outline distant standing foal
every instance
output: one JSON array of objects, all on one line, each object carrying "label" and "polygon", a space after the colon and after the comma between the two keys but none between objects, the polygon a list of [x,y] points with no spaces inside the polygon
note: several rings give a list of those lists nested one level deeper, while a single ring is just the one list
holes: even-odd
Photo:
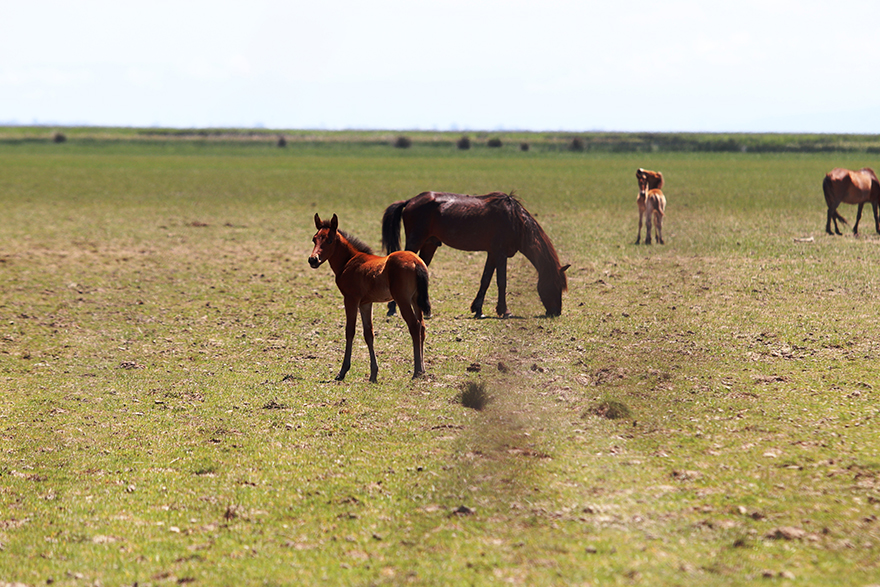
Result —
[{"label": "distant standing foal", "polygon": [[662,221],[665,215],[666,198],[660,188],[665,184],[662,173],[639,168],[636,173],[639,186],[639,194],[637,201],[639,212],[639,225],[636,244],[641,244],[641,232],[644,218],[646,229],[646,237],[645,244],[651,245],[652,241],[652,223],[656,220],[656,239],[659,244],[665,244],[662,235]]}]

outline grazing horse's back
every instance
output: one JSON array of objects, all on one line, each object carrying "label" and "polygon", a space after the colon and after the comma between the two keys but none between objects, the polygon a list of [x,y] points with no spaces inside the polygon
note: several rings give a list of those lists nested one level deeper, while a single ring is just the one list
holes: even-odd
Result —
[{"label": "grazing horse's back", "polygon": [[[388,253],[400,249],[400,226],[402,222],[406,230],[405,249],[418,252],[426,265],[430,263],[438,247],[444,244],[459,250],[488,252],[479,290],[470,310],[481,317],[484,297],[492,277],[496,272],[500,297],[495,311],[501,316],[509,315],[506,304],[506,281],[507,259],[520,251],[533,263],[539,274],[538,291],[548,315],[559,315],[561,311],[561,296],[567,285],[564,273],[568,266],[562,267],[550,240],[535,220],[514,196],[499,192],[478,196],[437,192],[424,192],[409,200],[396,202],[388,206],[383,216],[382,227],[382,245]],[[394,306],[389,304],[389,314],[394,313]]]}]

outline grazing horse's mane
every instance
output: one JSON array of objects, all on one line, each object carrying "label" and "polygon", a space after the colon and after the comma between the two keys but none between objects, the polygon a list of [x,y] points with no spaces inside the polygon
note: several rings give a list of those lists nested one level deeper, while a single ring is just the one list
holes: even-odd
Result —
[{"label": "grazing horse's mane", "polygon": [[511,225],[515,227],[520,244],[519,249],[536,267],[541,278],[551,278],[556,286],[563,290],[567,289],[567,280],[564,272],[559,271],[561,265],[555,248],[547,235],[532,215],[528,212],[514,193],[494,192],[486,195],[487,199],[505,208],[511,220]]},{"label": "grazing horse's mane", "polygon": [[[342,230],[337,229],[337,232],[345,238],[357,251],[372,255],[374,252],[370,246],[360,239]],[[331,222],[328,220],[323,220],[321,226],[322,230],[324,228],[331,229]]]}]

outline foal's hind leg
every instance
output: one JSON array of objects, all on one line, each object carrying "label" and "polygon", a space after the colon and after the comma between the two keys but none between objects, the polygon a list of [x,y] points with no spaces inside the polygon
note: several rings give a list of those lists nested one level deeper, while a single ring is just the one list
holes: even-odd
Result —
[{"label": "foal's hind leg", "polygon": [[415,298],[412,300],[399,300],[399,306],[401,315],[407,325],[412,340],[413,350],[413,379],[417,378],[425,374],[424,355],[425,326],[422,311],[415,302]]},{"label": "foal's hind leg", "polygon": [[489,252],[487,258],[481,278],[480,286],[477,294],[470,308],[477,318],[483,317],[482,308],[486,293],[490,284],[496,265],[493,253]]}]

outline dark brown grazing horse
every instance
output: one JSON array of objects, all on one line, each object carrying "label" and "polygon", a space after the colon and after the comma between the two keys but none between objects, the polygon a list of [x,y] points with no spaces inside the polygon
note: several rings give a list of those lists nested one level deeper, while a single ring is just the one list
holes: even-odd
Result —
[{"label": "dark brown grazing horse", "polygon": [[651,244],[651,233],[653,216],[657,219],[658,242],[663,245],[662,232],[662,221],[665,211],[665,197],[660,190],[664,183],[663,175],[659,172],[638,168],[636,174],[639,187],[639,195],[637,199],[637,204],[639,212],[639,226],[636,243],[640,245],[643,220],[645,218],[647,226],[646,244]]},{"label": "dark brown grazing horse", "polygon": [[[488,252],[478,292],[469,309],[478,317],[483,317],[482,308],[485,296],[493,275],[497,270],[498,301],[495,310],[500,317],[510,316],[506,302],[506,282],[507,260],[519,251],[525,255],[538,271],[538,293],[548,316],[559,316],[562,310],[562,292],[568,288],[565,272],[569,265],[561,266],[552,242],[537,222],[514,196],[499,192],[478,196],[431,192],[424,192],[409,200],[392,203],[385,211],[382,223],[383,246],[389,253],[400,249],[400,225],[402,219],[406,234],[405,250],[417,251],[426,264],[430,264],[436,249],[444,243],[458,250]],[[389,315],[394,313],[393,304],[389,304]]]},{"label": "dark brown grazing horse", "polygon": [[408,326],[413,345],[414,361],[413,379],[425,374],[424,355],[425,327],[424,316],[430,316],[431,310],[428,292],[428,268],[416,254],[406,251],[397,252],[384,257],[374,255],[364,243],[338,230],[338,219],[335,213],[330,221],[323,221],[315,214],[315,224],[318,231],[313,238],[314,248],[308,262],[312,268],[318,268],[324,261],[328,261],[336,277],[336,284],[343,295],[346,318],[346,344],[343,364],[335,380],[342,381],[350,367],[358,309],[362,319],[365,339],[370,355],[370,382],[376,382],[378,369],[373,341],[372,306],[373,302],[386,302],[393,299],[400,306],[401,314]]},{"label": "dark brown grazing horse", "polygon": [[840,168],[835,168],[825,176],[823,183],[823,189],[827,207],[826,233],[832,234],[831,225],[833,219],[836,234],[841,235],[837,221],[848,222],[836,211],[840,203],[858,204],[857,218],[853,230],[853,234],[858,234],[858,226],[862,213],[864,203],[870,201],[873,209],[876,230],[880,235],[880,216],[878,216],[878,205],[880,205],[880,182],[872,169],[866,168],[856,171]]}]

